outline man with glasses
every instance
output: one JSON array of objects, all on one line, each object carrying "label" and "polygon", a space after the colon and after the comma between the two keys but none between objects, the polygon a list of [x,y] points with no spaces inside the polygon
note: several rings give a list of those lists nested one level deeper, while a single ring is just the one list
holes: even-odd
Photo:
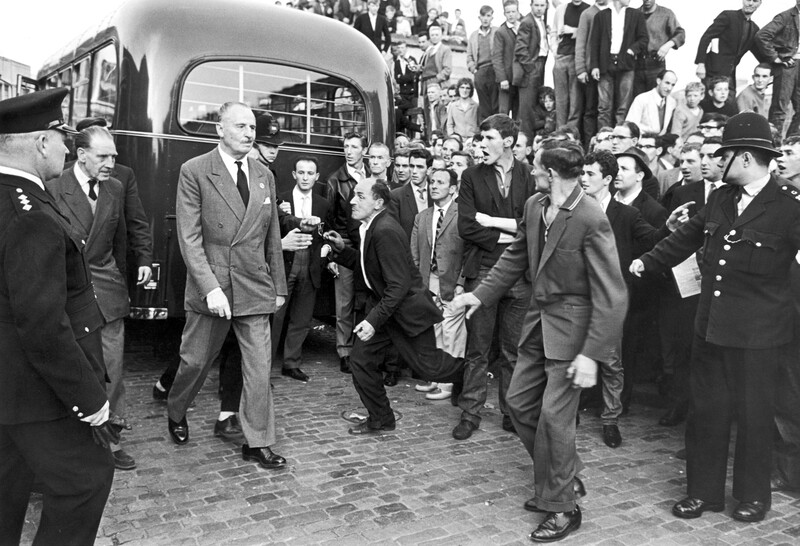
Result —
[{"label": "man with glasses", "polygon": [[[637,124],[630,121],[622,121],[613,129],[611,137],[612,148],[611,151],[615,154],[620,154],[633,147],[637,147],[641,133]],[[645,192],[655,199],[658,199],[658,183],[650,171],[642,182],[642,186]]]},{"label": "man with glasses", "polygon": [[708,113],[703,116],[699,125],[698,124],[698,129],[702,134],[704,138],[717,137],[722,137],[723,131],[729,118],[723,114],[713,113]]}]

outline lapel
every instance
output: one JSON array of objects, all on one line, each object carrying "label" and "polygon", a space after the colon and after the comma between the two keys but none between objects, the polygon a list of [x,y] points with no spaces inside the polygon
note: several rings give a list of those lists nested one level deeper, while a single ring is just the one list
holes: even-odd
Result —
[{"label": "lapel", "polygon": [[452,201],[445,215],[442,226],[441,230],[442,234],[445,230],[453,220],[453,219],[457,217],[457,204]]},{"label": "lapel", "polygon": [[618,202],[612,196],[607,207],[606,211],[606,215],[608,219],[610,224],[613,226],[619,214],[620,207]]},{"label": "lapel", "polygon": [[778,187],[772,176],[764,187],[745,209],[742,214],[735,219],[731,227],[734,229],[755,219],[766,212],[766,204],[774,200]]},{"label": "lapel", "polygon": [[405,199],[410,211],[412,211],[414,216],[416,215],[417,205],[415,196],[416,188],[410,181],[406,184]]},{"label": "lapel", "polygon": [[[236,183],[231,176],[224,164],[218,148],[212,152],[210,159],[211,163],[211,171],[208,176],[212,184],[217,190],[223,199],[234,213],[237,219],[242,222],[245,215],[245,207],[243,203],[236,187]],[[253,200],[254,196],[251,187],[251,194],[250,199]]]},{"label": "lapel", "polygon": [[[247,207],[239,229],[233,243],[240,241],[245,235],[249,233],[255,224],[260,221],[263,209],[271,210],[274,203],[264,204],[268,195],[271,201],[275,197],[269,195],[268,184],[268,179],[265,170],[257,169],[255,161],[248,161],[249,175],[249,186],[250,192],[249,203]],[[235,187],[233,189],[241,204],[241,199]]]},{"label": "lapel", "polygon": [[500,194],[499,189],[497,186],[497,174],[493,165],[484,165],[484,181],[491,196],[498,210],[502,209],[502,198]]},{"label": "lapel", "polygon": [[434,208],[428,208],[421,213],[420,220],[423,224],[423,229],[425,230],[426,240],[429,248],[433,248],[433,233],[432,220],[434,213]]},{"label": "lapel", "polygon": [[109,190],[106,182],[98,182],[98,198],[95,211],[94,218],[86,243],[87,248],[93,246],[97,238],[100,237],[105,224],[116,204],[116,200]]},{"label": "lapel", "polygon": [[72,169],[70,169],[62,175],[60,182],[62,185],[61,190],[65,203],[70,210],[73,216],[84,231],[85,234],[89,234],[91,230],[93,222],[93,216],[89,202],[87,197],[82,190]]},{"label": "lapel", "polygon": [[573,211],[584,195],[580,185],[576,185],[572,192],[565,202],[561,206],[549,230],[538,268],[539,273],[553,253],[565,231],[568,222],[572,215]]}]

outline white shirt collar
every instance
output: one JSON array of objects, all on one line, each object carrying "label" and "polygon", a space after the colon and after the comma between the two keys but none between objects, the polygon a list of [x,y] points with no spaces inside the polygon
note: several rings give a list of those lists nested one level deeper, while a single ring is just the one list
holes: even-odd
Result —
[{"label": "white shirt collar", "polygon": [[237,161],[241,161],[242,165],[242,169],[249,183],[249,173],[248,156],[246,155],[240,160],[235,159],[224,151],[221,146],[218,146],[218,150],[225,166],[231,176],[234,183],[237,183],[238,169],[235,163]]},{"label": "white shirt collar", "polygon": [[438,209],[442,209],[442,216],[446,216],[447,212],[454,201],[452,197],[451,197],[449,201],[446,205],[440,207],[440,206],[435,204],[433,205],[434,211],[437,211]]},{"label": "white shirt collar", "polygon": [[[312,215],[311,206],[312,200],[311,191],[307,194],[303,194],[297,186],[295,186],[292,191],[295,216],[300,218],[304,218]],[[304,198],[308,198],[308,208],[304,211],[302,206]]]},{"label": "white shirt collar", "polygon": [[363,181],[366,177],[365,169],[362,166],[362,170],[358,170],[346,163],[346,169],[349,175],[358,182]]},{"label": "white shirt collar", "polygon": [[765,186],[769,182],[770,178],[769,173],[763,177],[756,180],[742,187],[743,190],[751,197],[755,197]]},{"label": "white shirt collar", "polygon": [[20,177],[35,183],[38,186],[44,191],[45,189],[44,185],[40,178],[32,174],[15,168],[7,167],[0,165],[0,173],[12,176]]},{"label": "white shirt collar", "polygon": [[610,193],[607,193],[605,197],[600,201],[599,202],[603,211],[606,212],[612,197]]},{"label": "white shirt collar", "polygon": [[624,204],[630,205],[638,196],[642,190],[641,186],[636,189],[637,190],[632,191],[630,195],[626,198],[623,197],[620,191],[616,192],[614,195],[615,200]]}]

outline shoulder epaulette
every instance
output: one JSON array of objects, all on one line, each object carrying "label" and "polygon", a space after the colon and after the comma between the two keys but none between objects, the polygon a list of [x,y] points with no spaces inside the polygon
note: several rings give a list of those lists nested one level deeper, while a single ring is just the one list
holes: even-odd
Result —
[{"label": "shoulder epaulette", "polygon": [[782,194],[795,200],[800,202],[800,191],[792,185],[787,184],[783,184],[779,186]]}]

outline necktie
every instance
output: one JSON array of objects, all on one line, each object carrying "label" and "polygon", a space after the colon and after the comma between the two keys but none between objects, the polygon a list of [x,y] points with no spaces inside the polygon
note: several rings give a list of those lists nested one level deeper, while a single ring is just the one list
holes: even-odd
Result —
[{"label": "necktie", "polygon": [[98,180],[94,178],[90,178],[88,182],[89,186],[89,189],[88,196],[92,201],[96,201],[98,196],[97,195],[95,188],[98,183]]},{"label": "necktie", "polygon": [[508,195],[506,194],[507,190],[505,182],[504,175],[499,172],[496,172],[498,181],[498,189],[500,194],[502,198],[504,198]]},{"label": "necktie", "polygon": [[440,232],[442,227],[444,212],[443,208],[437,208],[438,216],[434,238],[433,250],[432,253],[430,270],[433,274],[438,272],[438,266],[436,258],[436,246],[438,243]]},{"label": "necktie", "polygon": [[237,181],[236,183],[237,189],[246,208],[248,204],[249,200],[249,191],[248,182],[245,174],[242,168],[242,161],[235,161],[237,168]]},{"label": "necktie", "polygon": [[420,188],[416,190],[419,195],[419,199],[421,202],[426,200],[425,194],[426,190],[425,188]]},{"label": "necktie", "polygon": [[665,111],[666,107],[664,98],[662,98],[658,108],[659,112],[659,129],[662,129],[664,127],[665,117]]},{"label": "necktie", "polygon": [[741,201],[743,196],[743,186],[737,186],[734,193],[734,209],[735,217],[738,217],[742,212],[740,209],[741,205]]}]

